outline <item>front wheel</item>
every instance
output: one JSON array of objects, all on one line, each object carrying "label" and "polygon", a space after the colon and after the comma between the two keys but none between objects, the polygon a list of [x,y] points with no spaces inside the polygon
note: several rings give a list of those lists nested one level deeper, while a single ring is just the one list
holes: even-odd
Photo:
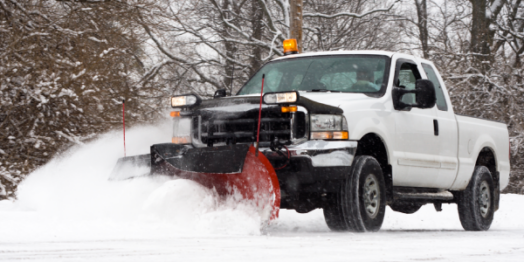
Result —
[{"label": "front wheel", "polygon": [[484,166],[476,166],[470,182],[465,190],[457,194],[457,202],[460,221],[464,229],[468,231],[484,231],[489,229],[494,217],[494,183],[490,172],[488,168]]},{"label": "front wheel", "polygon": [[324,208],[324,213],[327,224],[332,230],[339,231],[351,231],[355,232],[378,231],[381,227],[385,215],[386,197],[385,183],[380,165],[376,159],[370,156],[357,156],[354,161],[351,171],[342,185],[336,200],[330,201],[330,205]]},{"label": "front wheel", "polygon": [[351,174],[348,178],[342,193],[342,210],[346,219],[349,230],[357,232],[373,231],[378,231],[381,227],[385,216],[386,194],[385,183],[380,165],[376,159],[370,156],[357,156],[353,163]]}]

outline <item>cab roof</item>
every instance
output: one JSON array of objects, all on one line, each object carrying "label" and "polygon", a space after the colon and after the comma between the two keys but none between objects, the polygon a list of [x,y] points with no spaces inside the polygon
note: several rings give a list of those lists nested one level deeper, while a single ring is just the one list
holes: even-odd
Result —
[{"label": "cab roof", "polygon": [[357,50],[353,51],[333,51],[311,52],[307,52],[305,53],[288,55],[279,57],[270,61],[275,61],[289,59],[293,58],[308,57],[318,56],[337,55],[381,55],[386,56],[390,58],[396,54],[405,57],[409,57],[415,61],[420,61],[418,62],[433,64],[433,62],[422,58],[407,54],[403,53],[386,51],[370,50]]},{"label": "cab roof", "polygon": [[272,60],[273,61],[287,59],[291,58],[306,57],[316,56],[333,55],[382,55],[386,56],[391,57],[396,53],[394,52],[383,51],[369,50],[360,50],[356,51],[331,51],[313,52],[309,52],[298,54],[288,55],[280,57],[277,58]]}]

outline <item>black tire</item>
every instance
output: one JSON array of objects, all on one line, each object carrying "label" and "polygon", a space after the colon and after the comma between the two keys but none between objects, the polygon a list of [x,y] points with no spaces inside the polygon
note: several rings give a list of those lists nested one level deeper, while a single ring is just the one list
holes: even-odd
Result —
[{"label": "black tire", "polygon": [[344,217],[342,211],[340,203],[341,199],[339,193],[330,197],[326,206],[323,207],[323,211],[325,220],[328,227],[333,231],[345,231],[349,230]]},{"label": "black tire", "polygon": [[386,197],[385,183],[380,165],[376,159],[370,156],[357,156],[354,160],[351,172],[340,188],[340,192],[337,196],[330,200],[328,205],[324,207],[324,217],[329,228],[334,231],[343,231],[364,232],[369,231],[374,232],[379,230],[382,224],[385,215]]},{"label": "black tire", "polygon": [[376,159],[370,156],[357,156],[353,162],[353,167],[350,175],[346,181],[346,185],[342,189],[342,210],[348,227],[350,231],[359,232],[369,231],[374,232],[380,229],[384,219],[386,202],[386,194],[385,183],[380,165]]},{"label": "black tire", "polygon": [[484,166],[476,166],[472,177],[467,187],[464,191],[458,192],[457,197],[457,202],[460,221],[464,229],[468,231],[485,231],[489,229],[494,217],[495,200],[494,193],[494,183],[490,172],[488,168]]},{"label": "black tire", "polygon": [[395,202],[391,204],[390,203],[390,208],[394,211],[403,213],[408,214],[412,214],[416,212],[421,208],[422,204],[410,202]]}]

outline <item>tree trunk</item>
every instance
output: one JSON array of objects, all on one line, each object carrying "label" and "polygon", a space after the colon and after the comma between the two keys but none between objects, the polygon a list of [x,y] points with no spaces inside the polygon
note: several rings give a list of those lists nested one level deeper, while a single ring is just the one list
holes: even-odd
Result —
[{"label": "tree trunk", "polygon": [[419,30],[419,41],[420,39],[423,55],[425,59],[429,59],[428,33],[427,22],[428,17],[427,12],[427,1],[425,0],[414,0],[416,6],[417,12],[417,26]]},{"label": "tree trunk", "polygon": [[[493,60],[493,55],[491,48],[494,40],[495,30],[490,29],[490,25],[495,21],[503,6],[502,2],[486,0],[470,0],[472,7],[471,33],[470,46],[470,53],[474,53],[474,58],[478,64],[478,67],[484,72],[490,69],[490,64]],[[498,4],[497,6],[493,6],[494,4]]]},{"label": "tree trunk", "polygon": [[476,53],[484,55],[490,55],[490,43],[492,42],[492,38],[489,30],[490,20],[486,15],[486,11],[488,7],[487,0],[469,0],[472,4],[472,21],[471,32],[470,51]]},{"label": "tree trunk", "polygon": [[302,40],[302,21],[303,21],[302,17],[303,11],[302,13],[303,7],[303,0],[289,0],[290,8],[290,38],[293,38],[297,40],[298,48],[299,53],[302,53],[303,49]]}]

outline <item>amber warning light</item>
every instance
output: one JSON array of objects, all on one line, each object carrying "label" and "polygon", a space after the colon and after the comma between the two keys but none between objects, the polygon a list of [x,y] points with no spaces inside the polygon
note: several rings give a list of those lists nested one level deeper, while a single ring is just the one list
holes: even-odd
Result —
[{"label": "amber warning light", "polygon": [[288,40],[284,40],[283,45],[284,51],[284,55],[295,54],[299,53],[298,52],[298,48],[296,39],[286,39]]}]

